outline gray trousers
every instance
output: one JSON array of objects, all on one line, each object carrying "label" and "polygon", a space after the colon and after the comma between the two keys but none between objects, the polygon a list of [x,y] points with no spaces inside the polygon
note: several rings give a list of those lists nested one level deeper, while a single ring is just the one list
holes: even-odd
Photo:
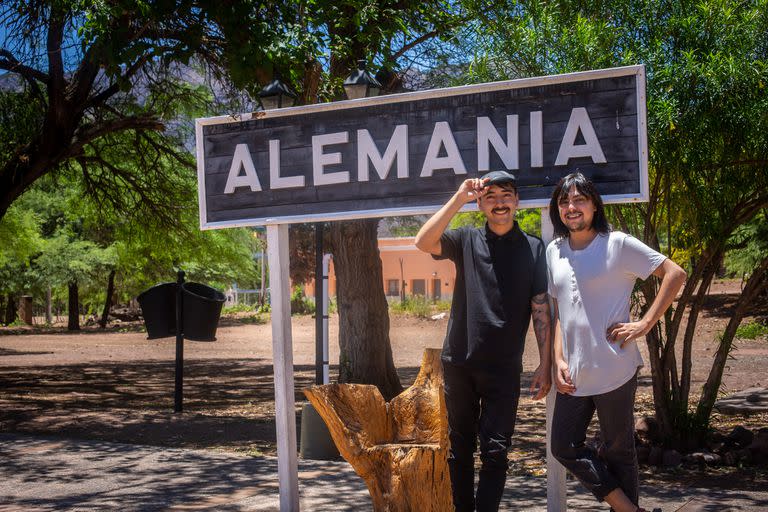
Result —
[{"label": "gray trousers", "polygon": [[[552,428],[551,450],[556,459],[601,501],[613,490],[621,488],[634,505],[638,504],[639,477],[635,443],[633,408],[637,383],[637,374],[619,388],[603,394],[591,396],[575,396],[557,393]],[[600,427],[602,445],[599,452],[586,445],[586,433],[595,411],[597,411]]]}]

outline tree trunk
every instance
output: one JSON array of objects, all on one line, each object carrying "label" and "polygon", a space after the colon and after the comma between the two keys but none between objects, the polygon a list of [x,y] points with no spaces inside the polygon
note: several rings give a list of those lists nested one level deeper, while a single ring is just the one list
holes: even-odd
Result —
[{"label": "tree trunk", "polygon": [[448,444],[448,425],[443,393],[443,380],[440,349],[426,349],[420,371],[413,385],[387,404],[373,385],[338,384],[315,386],[303,391],[325,422],[340,453],[366,482],[376,512],[441,512],[453,510],[447,458]]},{"label": "tree trunk", "polygon": [[114,283],[116,271],[114,269],[110,271],[108,278],[108,284],[106,293],[105,302],[104,308],[99,322],[99,326],[103,329],[107,327],[109,313],[111,308],[114,291]]},{"label": "tree trunk", "polygon": [[259,302],[259,306],[263,308],[266,301],[266,261],[265,252],[262,245],[260,263],[260,285]]},{"label": "tree trunk", "polygon": [[685,405],[686,412],[690,393],[690,385],[692,370],[692,349],[697,321],[705,300],[708,295],[710,285],[722,260],[722,253],[718,251],[718,256],[712,259],[703,275],[698,292],[691,303],[684,333],[683,342],[683,352],[681,364],[681,388],[680,397],[681,403]]},{"label": "tree trunk", "polygon": [[723,373],[732,347],[732,343],[738,327],[749,308],[754,302],[768,287],[768,257],[765,257],[752,274],[746,283],[729,322],[721,338],[717,353],[706,382],[703,387],[702,394],[697,407],[696,414],[697,420],[706,425],[708,422],[721,385]]},{"label": "tree trunk", "polygon": [[402,389],[393,361],[389,335],[389,324],[388,309],[383,287],[382,267],[377,245],[377,219],[364,219],[331,223],[330,231],[337,285],[337,297],[339,320],[340,365],[339,378],[340,383],[355,383],[376,385],[384,398],[388,400],[400,393]]},{"label": "tree trunk", "polygon": [[80,330],[79,315],[78,281],[73,281],[68,284],[68,330],[73,331]]},{"label": "tree trunk", "polygon": [[405,293],[405,285],[403,265],[403,258],[399,258],[400,272],[400,298],[401,304],[405,302],[406,298]]},{"label": "tree trunk", "polygon": [[53,323],[52,308],[52,287],[48,285],[46,293],[46,309],[45,314],[46,320],[46,324],[50,325]]},{"label": "tree trunk", "polygon": [[17,307],[15,299],[11,293],[7,294],[7,299],[4,318],[4,324],[8,325],[14,322],[16,318],[17,314]]}]

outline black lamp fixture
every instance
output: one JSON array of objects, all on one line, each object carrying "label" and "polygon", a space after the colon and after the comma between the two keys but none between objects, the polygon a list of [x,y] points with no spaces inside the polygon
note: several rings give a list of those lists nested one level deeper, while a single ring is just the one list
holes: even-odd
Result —
[{"label": "black lamp fixture", "polygon": [[293,106],[297,95],[284,83],[280,79],[279,73],[275,73],[273,80],[258,93],[260,100],[264,110],[269,110],[273,109]]},{"label": "black lamp fixture", "polygon": [[343,83],[347,98],[352,99],[356,99],[368,97],[378,96],[382,87],[382,85],[367,71],[365,58],[358,60],[358,69],[353,71]]}]

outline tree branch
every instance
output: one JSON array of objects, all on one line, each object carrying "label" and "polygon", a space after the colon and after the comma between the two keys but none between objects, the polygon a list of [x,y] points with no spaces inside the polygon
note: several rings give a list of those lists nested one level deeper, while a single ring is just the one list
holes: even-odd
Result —
[{"label": "tree branch", "polygon": [[130,66],[126,69],[125,73],[115,80],[112,84],[102,91],[90,97],[85,103],[85,108],[97,106],[103,103],[115,94],[120,91],[120,81],[129,79],[136,74],[147,61],[147,56],[142,56]]},{"label": "tree branch", "polygon": [[[56,8],[52,8],[50,15],[46,42],[50,79],[48,82],[50,103],[52,104],[59,98],[63,98],[63,92],[65,83],[63,59],[61,46],[62,47],[64,24],[63,16]],[[52,108],[51,111],[55,111],[58,109]]]},{"label": "tree branch", "polygon": [[68,152],[72,157],[81,154],[85,145],[103,136],[108,134],[131,129],[162,131],[165,129],[165,125],[154,117],[140,116],[132,116],[105,122],[95,127],[80,131],[76,135],[76,139],[71,146]]},{"label": "tree branch", "polygon": [[13,54],[4,48],[0,48],[0,69],[4,69],[10,72],[16,73],[23,77],[26,80],[32,82],[39,81],[47,84],[50,78],[49,75],[27,65],[23,64],[17,60]]}]

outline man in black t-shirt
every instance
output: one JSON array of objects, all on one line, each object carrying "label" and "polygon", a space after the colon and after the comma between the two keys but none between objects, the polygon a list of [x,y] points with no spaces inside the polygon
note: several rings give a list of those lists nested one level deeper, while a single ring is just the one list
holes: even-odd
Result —
[{"label": "man in black t-shirt", "polygon": [[[416,238],[416,247],[438,259],[451,259],[456,267],[456,280],[449,323],[442,354],[450,442],[449,465],[455,510],[459,512],[480,512],[497,511],[503,492],[508,465],[507,456],[513,434],[520,391],[520,376],[525,338],[532,315],[541,363],[534,374],[530,390],[536,392],[534,399],[541,399],[548,393],[551,383],[550,365],[551,353],[550,311],[547,293],[545,246],[539,238],[523,233],[514,219],[519,200],[514,176],[505,171],[493,171],[478,179],[466,179],[454,195],[421,229]],[[484,228],[464,227],[446,231],[451,219],[467,203],[475,199],[487,222]],[[474,487],[474,455],[479,434],[481,466],[476,494]]]}]

